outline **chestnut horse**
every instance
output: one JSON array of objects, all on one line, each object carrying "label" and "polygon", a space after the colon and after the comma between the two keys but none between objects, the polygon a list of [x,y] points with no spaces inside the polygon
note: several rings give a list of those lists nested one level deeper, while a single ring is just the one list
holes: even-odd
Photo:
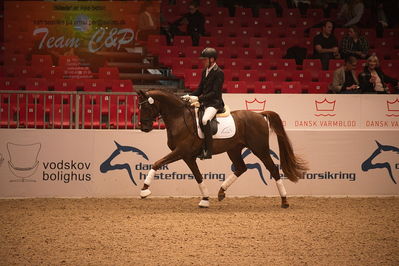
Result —
[{"label": "chestnut horse", "polygon": [[[241,155],[243,148],[247,147],[260,159],[275,180],[282,202],[281,206],[285,209],[289,206],[286,195],[286,191],[279,174],[279,170],[272,160],[269,153],[269,127],[276,133],[278,141],[282,171],[290,181],[297,182],[303,172],[307,169],[304,161],[294,154],[291,143],[284,129],[281,119],[277,113],[270,111],[266,111],[259,113],[245,110],[231,111],[236,127],[236,132],[233,137],[225,139],[213,139],[213,154],[227,153],[234,166],[234,171],[223,183],[218,193],[218,200],[224,199],[227,188],[241,175],[247,170],[246,166]],[[198,137],[194,108],[188,102],[184,101],[177,96],[165,90],[155,89],[145,92],[139,91],[140,118],[141,130],[145,132],[151,131],[156,118],[161,115],[166,127],[168,140],[167,144],[172,151],[161,159],[154,163],[145,180],[140,194],[143,199],[151,194],[149,187],[156,171],[164,165],[182,159],[189,167],[196,179],[202,196],[199,207],[209,207],[209,195],[196,162],[197,156],[201,152],[203,140]]]}]

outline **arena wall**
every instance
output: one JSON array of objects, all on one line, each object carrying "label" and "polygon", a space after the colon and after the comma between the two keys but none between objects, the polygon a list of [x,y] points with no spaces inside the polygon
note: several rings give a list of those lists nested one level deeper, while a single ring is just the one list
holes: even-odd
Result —
[{"label": "arena wall", "polygon": [[[232,110],[247,109],[255,111],[274,110],[281,115],[296,152],[309,163],[309,169],[296,184],[285,179],[288,195],[374,196],[399,195],[399,107],[399,98],[393,95],[287,95],[236,94],[223,96]],[[0,198],[21,197],[137,197],[145,176],[153,163],[168,153],[165,130],[155,130],[149,133],[134,130],[14,129],[0,129]],[[158,171],[152,185],[153,196],[200,196],[199,190],[188,167],[182,162],[175,162]],[[273,196],[278,194],[276,187],[267,170],[250,151],[244,150],[243,155],[249,170],[228,190],[229,196]],[[198,161],[212,196],[215,196],[222,182],[231,172],[231,164],[226,154],[215,155],[213,160]],[[276,164],[279,165],[279,154],[276,139],[272,134],[271,141],[271,153]]]}]

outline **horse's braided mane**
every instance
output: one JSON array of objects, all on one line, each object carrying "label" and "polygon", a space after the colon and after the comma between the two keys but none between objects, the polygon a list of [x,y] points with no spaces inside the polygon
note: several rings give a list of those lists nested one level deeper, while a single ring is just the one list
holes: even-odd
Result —
[{"label": "horse's braided mane", "polygon": [[157,89],[149,89],[148,92],[153,92],[157,93],[161,95],[163,94],[164,95],[169,95],[175,99],[179,102],[183,104],[183,105],[187,105],[188,103],[185,101],[184,101],[178,96],[174,93],[169,90],[163,89],[164,88],[161,88]]}]

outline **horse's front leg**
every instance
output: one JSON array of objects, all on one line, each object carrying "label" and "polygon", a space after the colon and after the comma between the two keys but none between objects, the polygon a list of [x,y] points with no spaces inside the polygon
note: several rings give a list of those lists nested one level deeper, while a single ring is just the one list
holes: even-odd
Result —
[{"label": "horse's front leg", "polygon": [[203,178],[201,173],[200,172],[195,158],[183,158],[183,159],[186,163],[192,172],[198,184],[202,197],[200,202],[199,205],[200,208],[208,208],[210,204],[209,203],[209,194],[208,190],[203,181]]},{"label": "horse's front leg", "polygon": [[178,160],[182,159],[179,149],[176,149],[161,159],[157,161],[153,164],[152,168],[148,173],[145,179],[144,184],[141,190],[140,194],[141,198],[145,198],[149,196],[151,192],[149,188],[157,170],[161,168],[163,166],[167,164],[172,163]]}]

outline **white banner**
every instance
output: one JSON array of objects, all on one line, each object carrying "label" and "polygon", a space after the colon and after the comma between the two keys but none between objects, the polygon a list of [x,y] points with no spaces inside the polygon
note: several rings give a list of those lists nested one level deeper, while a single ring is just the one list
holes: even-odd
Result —
[{"label": "white banner", "polygon": [[300,95],[296,94],[224,94],[225,102],[229,105],[231,110],[236,110],[243,109],[257,111],[272,110],[280,114],[287,129],[394,129],[399,130],[399,95],[350,95],[328,94],[304,94]]},{"label": "white banner", "polygon": [[[145,176],[153,163],[168,153],[165,130],[144,133],[139,131],[117,130],[22,130],[1,129],[0,134],[0,198],[15,197],[137,197],[142,186]],[[288,195],[399,195],[399,130],[287,130],[296,152],[309,162],[309,170],[297,184],[284,180]],[[179,161],[165,166],[157,172],[151,187],[154,196],[200,196],[198,187],[189,169],[183,162]],[[269,173],[257,158],[248,150],[244,149],[242,154],[249,170],[228,190],[228,196],[269,196],[278,195],[275,183],[270,177]],[[216,196],[222,182],[231,172],[231,163],[226,154],[215,155],[212,160],[198,161],[200,169],[212,196]],[[279,164],[279,154],[275,136],[271,135],[271,153],[276,164]]]}]

